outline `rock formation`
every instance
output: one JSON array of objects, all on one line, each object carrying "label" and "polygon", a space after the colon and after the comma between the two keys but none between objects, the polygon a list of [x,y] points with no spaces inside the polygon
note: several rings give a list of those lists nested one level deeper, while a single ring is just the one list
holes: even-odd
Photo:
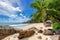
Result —
[{"label": "rock formation", "polygon": [[29,31],[24,31],[20,32],[18,38],[20,39],[32,36],[35,32],[34,30],[27,30]]},{"label": "rock formation", "polygon": [[20,31],[21,30],[15,30],[14,28],[7,26],[0,26],[0,40],[6,37],[7,36],[11,35]]},{"label": "rock formation", "polygon": [[60,35],[60,29],[58,30],[57,30],[55,34]]},{"label": "rock formation", "polygon": [[54,31],[53,30],[49,30],[48,29],[44,30],[44,33],[42,34],[47,35],[54,35]]}]

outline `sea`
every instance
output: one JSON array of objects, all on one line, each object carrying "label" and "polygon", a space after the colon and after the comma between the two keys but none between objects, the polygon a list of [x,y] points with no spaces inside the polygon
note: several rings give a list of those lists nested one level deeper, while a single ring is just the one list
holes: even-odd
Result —
[{"label": "sea", "polygon": [[0,26],[8,26],[17,28],[22,27],[24,27],[31,24],[27,23],[0,23]]}]

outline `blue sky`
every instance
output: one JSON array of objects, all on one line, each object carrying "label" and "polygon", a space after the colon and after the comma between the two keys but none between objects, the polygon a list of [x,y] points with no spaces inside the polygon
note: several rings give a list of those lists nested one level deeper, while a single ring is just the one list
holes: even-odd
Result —
[{"label": "blue sky", "polygon": [[30,20],[30,15],[36,11],[34,9],[33,11],[30,7],[30,4],[35,0],[0,0],[0,23],[10,23],[23,22]]}]

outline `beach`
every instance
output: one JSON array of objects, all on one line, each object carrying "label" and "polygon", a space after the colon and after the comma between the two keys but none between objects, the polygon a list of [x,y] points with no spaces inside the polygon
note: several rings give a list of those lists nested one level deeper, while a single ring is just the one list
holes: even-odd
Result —
[{"label": "beach", "polygon": [[[38,28],[36,29],[38,30],[32,29],[35,30],[35,34],[33,36],[21,39],[20,40],[46,40],[48,40],[46,39],[51,40],[51,36],[43,35],[43,33],[39,33],[36,31],[40,30],[49,29],[47,28],[51,29],[53,27],[50,27],[46,28],[43,23],[35,23],[28,25],[24,27],[20,27],[20,29],[26,30],[36,27],[34,28]],[[18,38],[19,34],[20,33],[16,33],[16,34],[11,35],[7,37],[6,37],[3,39],[1,40],[19,40]],[[42,39],[39,38],[41,35]]]}]

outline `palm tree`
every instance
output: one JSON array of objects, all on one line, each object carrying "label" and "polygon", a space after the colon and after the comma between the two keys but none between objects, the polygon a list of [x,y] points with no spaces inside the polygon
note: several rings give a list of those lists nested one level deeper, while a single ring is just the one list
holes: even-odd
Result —
[{"label": "palm tree", "polygon": [[[59,14],[60,12],[58,12],[58,9],[57,11],[55,7],[56,7],[57,4],[55,3],[58,1],[56,0],[36,0],[32,3],[31,4],[31,8],[37,10],[36,13],[32,14],[31,17],[31,21],[34,22],[43,22],[47,20],[56,21],[56,18],[58,20],[59,18],[60,20],[60,18],[56,17],[59,16],[60,16]],[[53,5],[53,6],[52,7],[52,5]],[[55,5],[55,4],[56,4],[56,5]]]},{"label": "palm tree", "polygon": [[56,12],[55,10],[53,14],[56,14],[52,16],[59,22],[60,22],[60,0],[56,0],[56,2],[55,2],[52,4],[51,4],[49,8],[51,9],[52,8],[56,10]]}]

